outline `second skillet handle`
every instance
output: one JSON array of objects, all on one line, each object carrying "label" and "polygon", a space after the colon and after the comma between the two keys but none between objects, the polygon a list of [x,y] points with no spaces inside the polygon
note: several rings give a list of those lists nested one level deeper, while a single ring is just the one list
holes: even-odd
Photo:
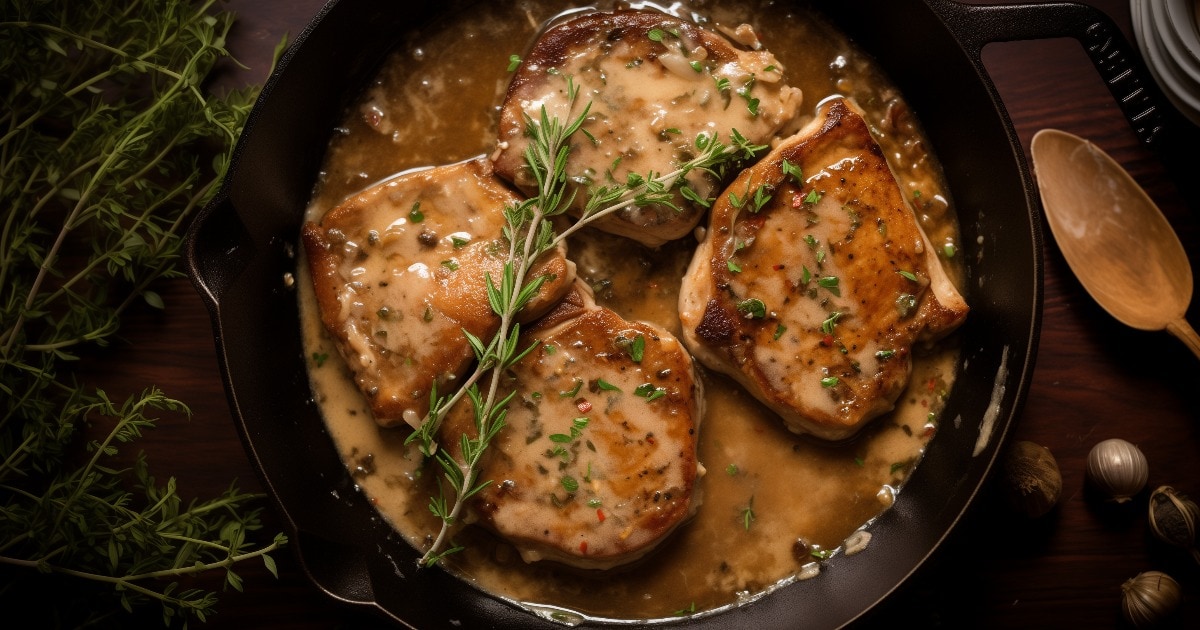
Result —
[{"label": "second skillet handle", "polygon": [[926,0],[928,4],[957,36],[961,44],[975,59],[979,59],[983,46],[992,42],[1069,37],[1077,39],[1084,48],[1139,138],[1144,144],[1154,147],[1161,145],[1170,123],[1167,112],[1171,111],[1157,85],[1152,81],[1142,60],[1109,16],[1095,8],[1077,3],[1059,3],[999,5],[965,5],[952,0]]}]

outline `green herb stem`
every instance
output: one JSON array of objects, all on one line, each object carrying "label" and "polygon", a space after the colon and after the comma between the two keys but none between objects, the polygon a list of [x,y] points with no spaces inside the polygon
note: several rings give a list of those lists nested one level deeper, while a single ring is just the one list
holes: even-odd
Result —
[{"label": "green herb stem", "polygon": [[[230,489],[219,498],[182,505],[172,477],[162,488],[155,484],[141,455],[131,468],[112,463],[118,449],[154,426],[153,409],[187,414],[186,407],[151,387],[120,404],[78,379],[70,367],[74,350],[105,345],[113,338],[127,309],[141,299],[162,307],[151,286],[164,278],[177,277],[182,233],[195,209],[210,199],[228,166],[234,143],[253,103],[254,89],[209,96],[203,92],[207,77],[222,57],[232,14],[214,13],[215,0],[138,0],[91,5],[15,0],[0,27],[0,66],[10,89],[0,96],[0,278],[0,515],[0,563],[112,584],[118,588],[107,593],[78,585],[66,591],[58,609],[70,612],[59,622],[78,626],[111,614],[93,596],[107,597],[127,610],[148,598],[161,601],[165,620],[183,611],[202,620],[216,602],[216,593],[152,583],[157,578],[225,568],[227,585],[241,588],[231,564],[259,556],[274,573],[269,553],[287,541],[283,537],[257,550],[245,542],[246,532],[260,528],[259,511],[245,505],[259,497]],[[9,610],[28,588],[18,579],[0,595]],[[108,434],[87,443],[82,427],[112,423]],[[212,156],[212,167],[199,161]]]},{"label": "green herb stem", "polygon": [[228,557],[222,560],[169,569],[159,570],[117,577],[76,570],[67,567],[50,564],[47,558],[32,560],[0,556],[0,563],[9,565],[59,573],[65,575],[118,585],[158,599],[167,599],[159,592],[141,587],[134,582],[169,577],[182,577],[220,568],[226,568],[243,561],[264,556],[284,546],[287,541],[286,537],[280,537],[262,548],[234,555],[230,547],[201,540],[177,536],[169,536],[168,538],[208,547],[229,553]]},{"label": "green herb stem", "polygon": [[[418,564],[422,566],[429,564],[437,558],[450,532],[452,525],[457,522],[468,497],[473,494],[466,489],[474,489],[478,473],[478,458],[467,457],[464,462],[457,463],[462,478],[449,513],[442,517],[439,531],[428,551],[423,555]],[[491,376],[483,408],[476,410],[477,417],[482,417],[484,422],[477,428],[480,435],[488,435],[493,412],[496,407],[502,373],[509,365],[502,359],[482,364],[484,369],[477,368],[469,381],[474,384],[486,370],[491,369]],[[498,348],[504,348],[510,345],[510,336],[516,337],[512,319],[519,310],[519,291],[513,291],[501,314],[501,323],[493,345]],[[521,260],[515,272],[514,283],[515,287],[523,287],[527,276],[536,258],[525,255],[518,257],[516,242],[510,239],[508,260]],[[535,240],[539,230],[532,227],[527,230],[521,252],[530,252],[535,250]],[[544,217],[541,207],[534,205],[531,220],[532,226],[540,226]]]},{"label": "green herb stem", "polygon": [[[206,101],[195,82],[191,81],[199,53],[192,57],[181,72],[146,60],[177,42],[181,30],[167,29],[162,33],[164,37],[156,44],[134,58],[121,48],[110,45],[83,34],[84,31],[67,30],[58,26],[41,22],[23,21],[0,22],[0,29],[36,29],[63,36],[78,44],[108,53],[118,58],[128,60],[125,64],[116,65],[62,92],[62,99],[70,99],[110,78],[130,69],[141,70],[153,70],[176,81],[176,85],[187,84],[188,89],[202,102]],[[16,134],[20,133],[41,119],[46,113],[47,109],[41,109],[14,126],[7,134],[0,138],[0,145],[6,145]],[[184,20],[192,21],[204,18],[216,0],[208,0]],[[137,3],[128,3],[127,10],[135,7]],[[218,39],[223,42],[225,35],[224,31]]]},{"label": "green herb stem", "polygon": [[[589,102],[578,115],[572,115],[577,91],[571,78],[566,76],[570,123],[565,124],[542,109],[539,121],[526,117],[531,140],[524,157],[537,183],[537,193],[527,201],[505,209],[508,257],[499,285],[488,275],[489,302],[500,319],[498,330],[487,345],[465,331],[478,359],[475,369],[453,396],[443,397],[432,391],[430,411],[407,441],[418,441],[426,458],[436,459],[442,468],[438,494],[430,499],[429,509],[441,520],[439,530],[417,566],[430,566],[461,547],[443,549],[469,498],[487,486],[478,482],[479,463],[492,438],[503,428],[506,407],[516,390],[501,395],[502,373],[536,347],[538,342],[521,351],[517,346],[520,332],[514,318],[535,295],[546,277],[529,278],[534,262],[584,226],[632,205],[671,203],[671,193],[684,176],[697,169],[714,172],[728,162],[753,156],[761,147],[753,145],[735,131],[731,132],[732,143],[727,145],[708,135],[697,139],[700,155],[665,175],[630,176],[628,185],[593,190],[580,219],[555,235],[548,218],[563,214],[573,204],[574,194],[568,191],[566,169],[570,149],[569,138],[583,126],[591,106]],[[461,459],[455,459],[435,442],[445,414],[466,395],[474,406],[476,436],[461,435],[459,448]],[[477,384],[485,376],[490,376],[486,396],[477,393]],[[664,390],[646,394],[648,402],[665,394]],[[453,489],[453,499],[445,497],[443,481]]]},{"label": "green herb stem", "polygon": [[711,170],[717,166],[738,157],[748,157],[762,148],[750,143],[734,131],[732,144],[726,145],[714,137],[708,140],[702,153],[669,173],[644,177],[639,185],[609,193],[620,200],[604,207],[587,211],[575,222],[561,231],[554,240],[555,245],[565,241],[576,232],[593,222],[631,206],[642,205],[642,196],[648,191],[660,186],[668,191],[674,189],[677,183],[695,170]]}]

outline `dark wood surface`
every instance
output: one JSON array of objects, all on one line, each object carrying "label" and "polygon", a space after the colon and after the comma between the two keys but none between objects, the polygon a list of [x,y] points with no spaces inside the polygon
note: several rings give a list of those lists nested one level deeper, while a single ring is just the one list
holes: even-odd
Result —
[{"label": "dark wood surface", "polygon": [[[1171,627],[1200,628],[1200,568],[1187,556],[1152,539],[1145,524],[1146,491],[1121,510],[1093,500],[1084,490],[1085,459],[1094,443],[1117,436],[1138,444],[1150,461],[1150,489],[1164,483],[1200,497],[1200,413],[1194,397],[1200,364],[1178,341],[1164,333],[1134,331],[1121,326],[1094,303],[1072,275],[1047,232],[1044,317],[1035,378],[1014,436],[1050,447],[1063,473],[1063,496],[1057,509],[1042,519],[1027,521],[1006,509],[995,483],[988,486],[960,525],[916,575],[863,622],[864,627],[893,627],[904,620],[924,626],[954,628],[1119,627],[1120,584],[1143,570],[1165,570],[1184,584],[1185,600]],[[236,478],[244,490],[262,491],[231,420],[218,370],[208,315],[186,279],[159,288],[168,306],[163,312],[131,312],[121,333],[126,342],[87,362],[84,370],[116,398],[154,384],[191,407],[191,418],[167,417],[141,442],[159,479],[174,475],[184,496],[214,496]],[[1194,181],[1171,179],[1168,161],[1140,144],[1077,42],[1068,39],[988,45],[983,56],[1027,151],[1033,133],[1053,126],[1088,138],[1119,160],[1159,203],[1195,260],[1200,242]],[[377,618],[327,599],[307,582],[291,552],[278,553],[278,581],[258,565],[244,567],[245,593],[226,592],[207,628],[334,628],[387,627]],[[229,41],[230,50],[250,69],[230,72],[220,83],[231,85],[264,81],[274,47],[285,32],[295,36],[319,9],[320,0],[230,1],[241,18]],[[1132,43],[1128,1],[1092,0],[1121,26]],[[277,532],[282,524],[268,509],[267,528]],[[1200,160],[1192,159],[1193,178],[1200,178]]]}]

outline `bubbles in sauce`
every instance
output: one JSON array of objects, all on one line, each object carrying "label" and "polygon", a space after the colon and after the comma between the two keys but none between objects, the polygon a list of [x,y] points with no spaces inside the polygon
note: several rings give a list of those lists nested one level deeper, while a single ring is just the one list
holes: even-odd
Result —
[{"label": "bubbles in sauce", "polygon": [[[852,442],[830,446],[787,433],[777,418],[725,376],[700,370],[706,393],[706,413],[701,428],[699,459],[709,471],[701,482],[703,502],[697,515],[647,558],[628,568],[590,574],[549,564],[524,564],[513,548],[479,528],[467,527],[454,536],[467,550],[449,558],[446,567],[495,595],[527,604],[531,611],[549,618],[665,618],[737,604],[799,579],[819,578],[820,565],[842,553],[869,553],[869,533],[857,533],[891,504],[939,426],[941,406],[953,382],[958,350],[950,343],[918,355],[911,381],[895,411],[879,419]],[[457,161],[494,150],[496,112],[507,84],[509,54],[522,55],[542,22],[572,7],[564,0],[549,2],[482,4],[466,18],[423,30],[404,42],[332,134],[322,176],[307,215],[315,221],[349,194],[403,170]],[[785,66],[787,80],[804,91],[806,123],[819,100],[836,93],[853,97],[865,110],[903,188],[911,195],[930,241],[951,251],[959,238],[950,196],[916,120],[899,95],[868,59],[816,15],[762,4],[701,2],[675,14],[698,17],[727,32],[745,21]],[[307,353],[330,358],[311,370],[312,386],[335,444],[355,482],[393,526],[419,548],[439,525],[426,506],[435,488],[417,450],[404,446],[407,429],[379,429],[321,325],[304,263],[298,283]],[[696,242],[690,236],[652,251],[615,236],[585,230],[569,243],[569,254],[601,303],[629,319],[651,321],[679,334],[677,303],[680,280]],[[949,272],[961,287],[962,270],[952,256]]]}]

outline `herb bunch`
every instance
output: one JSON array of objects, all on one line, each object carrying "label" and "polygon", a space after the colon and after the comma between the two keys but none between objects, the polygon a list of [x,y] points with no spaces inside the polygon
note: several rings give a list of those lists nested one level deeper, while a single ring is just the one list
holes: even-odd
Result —
[{"label": "herb bunch", "polygon": [[0,12],[0,307],[0,575],[0,600],[6,610],[32,615],[27,594],[57,587],[54,609],[80,616],[58,621],[82,625],[146,602],[159,602],[164,622],[211,614],[216,593],[180,586],[180,578],[212,570],[223,571],[226,586],[241,589],[233,564],[257,557],[275,572],[269,553],[287,542],[282,535],[264,546],[251,545],[246,536],[261,527],[260,510],[247,505],[254,498],[232,487],[216,499],[183,503],[173,478],[159,486],[141,454],[130,465],[117,451],[155,425],[158,412],[187,413],[186,407],[152,386],[120,403],[72,375],[75,362],[117,335],[122,314],[133,306],[165,307],[153,283],[182,275],[177,266],[186,219],[213,196],[254,98],[252,89],[217,97],[203,92],[204,80],[228,54],[223,47],[233,15],[211,11],[216,0],[137,0],[88,3],[10,0]]},{"label": "herb bunch", "polygon": [[[457,392],[444,397],[433,388],[429,413],[406,441],[417,442],[424,456],[440,464],[439,493],[430,499],[429,509],[442,523],[427,552],[418,560],[418,566],[430,566],[463,547],[446,543],[467,501],[492,482],[478,479],[480,461],[495,436],[503,429],[507,406],[517,391],[499,392],[502,374],[537,347],[536,340],[522,349],[519,345],[520,327],[514,318],[536,295],[548,276],[529,276],[536,260],[590,223],[632,206],[664,205],[680,210],[673,202],[676,189],[687,199],[705,206],[711,203],[685,184],[688,173],[704,171],[719,179],[731,165],[753,158],[764,146],[754,144],[733,129],[729,145],[712,135],[702,134],[695,139],[696,156],[669,173],[630,174],[625,181],[589,189],[578,219],[557,234],[550,220],[575,207],[575,192],[568,184],[567,164],[571,149],[571,138],[587,121],[591,103],[586,104],[578,115],[573,114],[579,92],[571,76],[565,76],[569,121],[565,123],[542,107],[539,119],[525,117],[529,140],[524,159],[538,187],[535,196],[505,210],[505,237],[510,246],[499,284],[488,274],[488,296],[493,312],[502,319],[497,333],[487,343],[464,330],[477,358],[476,368]],[[443,417],[465,396],[472,402],[475,435],[459,435],[457,459],[452,451],[439,447],[437,440]],[[482,392],[478,383],[486,377],[487,391]],[[450,487],[453,496],[447,496],[446,486]]]}]

